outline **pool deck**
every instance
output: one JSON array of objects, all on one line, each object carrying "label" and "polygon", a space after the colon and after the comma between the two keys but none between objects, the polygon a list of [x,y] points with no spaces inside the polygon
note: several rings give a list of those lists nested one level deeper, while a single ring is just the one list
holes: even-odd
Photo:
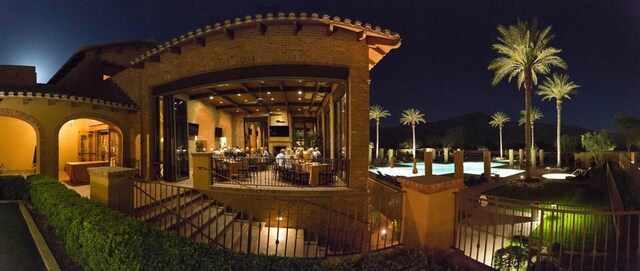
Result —
[{"label": "pool deck", "polygon": [[[418,162],[416,166],[418,171],[417,175],[412,173],[412,163],[397,163],[398,166],[394,167],[380,167],[368,170],[373,173],[377,173],[378,170],[385,175],[411,177],[420,176],[424,176],[424,162]],[[491,162],[491,173],[499,175],[499,177],[507,177],[519,174],[525,171],[523,170],[504,168],[508,164],[503,163]],[[437,176],[453,174],[454,170],[454,163],[449,163],[445,164],[439,163],[433,163],[432,169],[432,174]],[[464,174],[479,175],[484,172],[484,167],[483,162],[464,162]]]}]

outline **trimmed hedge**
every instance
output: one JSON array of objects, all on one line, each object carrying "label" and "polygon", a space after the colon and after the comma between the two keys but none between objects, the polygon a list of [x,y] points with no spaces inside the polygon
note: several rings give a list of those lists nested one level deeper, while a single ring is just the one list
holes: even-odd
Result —
[{"label": "trimmed hedge", "polygon": [[26,181],[24,177],[19,175],[12,176],[9,175],[5,176],[0,176],[0,200],[22,200],[26,193],[27,185]]},{"label": "trimmed hedge", "polygon": [[29,194],[33,205],[52,227],[64,245],[65,249],[72,259],[87,270],[439,270],[424,255],[400,249],[394,249],[387,252],[374,253],[328,260],[298,259],[268,256],[239,254],[209,245],[197,243],[180,236],[154,228],[148,224],[122,214],[82,197],[74,191],[68,189],[56,180],[45,176],[29,176],[28,181]]}]

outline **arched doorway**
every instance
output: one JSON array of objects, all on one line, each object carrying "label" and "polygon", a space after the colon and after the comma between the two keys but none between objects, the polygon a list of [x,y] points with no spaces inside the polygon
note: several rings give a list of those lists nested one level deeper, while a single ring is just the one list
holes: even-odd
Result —
[{"label": "arched doorway", "polygon": [[59,179],[63,182],[75,186],[88,184],[88,174],[86,169],[90,167],[105,166],[122,166],[123,140],[121,129],[112,123],[94,118],[78,118],[69,120],[62,124],[58,130],[58,161]]},{"label": "arched doorway", "polygon": [[39,141],[37,131],[32,125],[27,122],[14,117],[4,116],[0,116],[0,142],[0,175],[11,174],[19,174],[26,175],[38,172],[38,143]]}]

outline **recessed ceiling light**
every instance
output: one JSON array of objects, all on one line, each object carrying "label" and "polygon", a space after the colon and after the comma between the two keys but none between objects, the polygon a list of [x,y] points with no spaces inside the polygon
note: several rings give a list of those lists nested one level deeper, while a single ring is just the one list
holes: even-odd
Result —
[{"label": "recessed ceiling light", "polygon": [[269,95],[271,95],[271,92],[269,91],[266,93]]},{"label": "recessed ceiling light", "polygon": [[275,98],[271,98],[269,99],[273,101],[274,99]]},{"label": "recessed ceiling light", "polygon": [[298,98],[298,100],[301,100],[301,98]]},{"label": "recessed ceiling light", "polygon": [[239,94],[238,92],[237,96],[241,96],[240,92]]},{"label": "recessed ceiling light", "polygon": [[302,80],[298,80],[298,82],[302,82]]},{"label": "recessed ceiling light", "polygon": [[256,109],[256,111],[259,111],[259,109]]},{"label": "recessed ceiling light", "polygon": [[213,96],[209,96],[209,99],[213,99],[214,97]]},{"label": "recessed ceiling light", "polygon": [[247,99],[243,100],[246,102],[247,102]]},{"label": "recessed ceiling light", "polygon": [[279,107],[277,110],[278,111],[280,111]]},{"label": "recessed ceiling light", "polygon": [[224,102],[220,101],[219,104],[222,104]]},{"label": "recessed ceiling light", "polygon": [[238,110],[235,111],[236,113],[240,111]]},{"label": "recessed ceiling light", "polygon": [[299,89],[298,94],[302,94],[302,91],[300,90]]},{"label": "recessed ceiling light", "polygon": [[264,83],[264,81],[260,81],[260,83]]},{"label": "recessed ceiling light", "polygon": [[271,114],[274,112],[272,111],[268,112]]},{"label": "recessed ceiling light", "polygon": [[301,111],[300,107],[299,109],[298,107],[298,111]]}]

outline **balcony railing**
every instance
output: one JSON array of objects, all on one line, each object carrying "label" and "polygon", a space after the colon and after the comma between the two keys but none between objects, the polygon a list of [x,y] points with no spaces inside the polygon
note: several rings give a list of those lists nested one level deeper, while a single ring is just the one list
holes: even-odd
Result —
[{"label": "balcony railing", "polygon": [[338,195],[332,193],[319,195],[299,194],[292,193],[286,196],[274,196],[263,191],[250,189],[242,191],[221,190],[217,191],[196,189],[156,182],[134,181],[134,217],[167,231],[171,231],[195,241],[212,245],[245,254],[258,254],[285,257],[317,258],[374,251],[392,247],[400,244],[402,221],[402,201],[403,193],[374,182],[370,182],[371,191],[367,193],[353,193]]},{"label": "balcony railing", "polygon": [[211,157],[211,185],[228,184],[239,184],[249,186],[303,187],[348,187],[348,160],[344,159],[318,159],[313,161],[297,160],[286,158],[250,158],[246,157],[238,158],[227,158]]}]

